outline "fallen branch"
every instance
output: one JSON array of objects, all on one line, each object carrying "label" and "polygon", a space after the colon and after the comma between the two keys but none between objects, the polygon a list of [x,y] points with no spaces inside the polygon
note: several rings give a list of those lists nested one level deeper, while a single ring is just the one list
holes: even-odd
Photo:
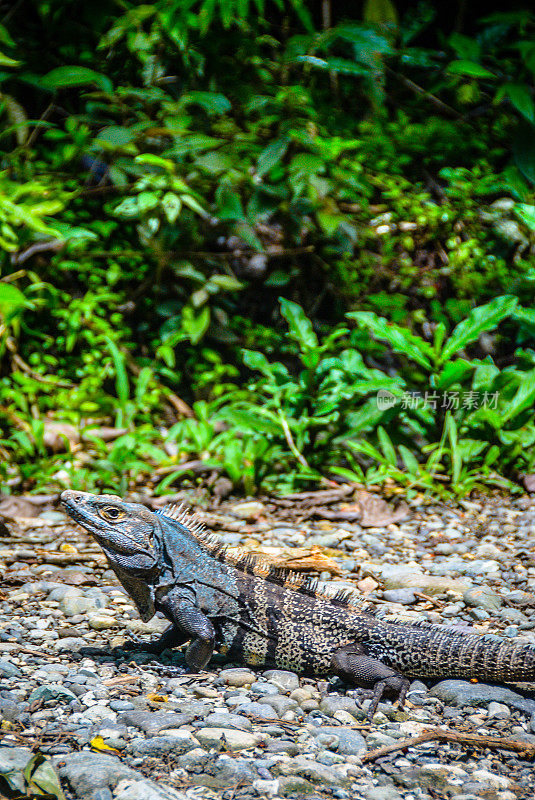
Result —
[{"label": "fallen branch", "polygon": [[424,731],[420,734],[371,751],[363,755],[361,761],[365,763],[376,760],[392,752],[416,746],[422,743],[435,740],[475,747],[507,750],[519,753],[525,757],[533,758],[535,754],[535,744],[520,741],[494,737],[480,734],[460,732],[451,729],[433,728]]}]

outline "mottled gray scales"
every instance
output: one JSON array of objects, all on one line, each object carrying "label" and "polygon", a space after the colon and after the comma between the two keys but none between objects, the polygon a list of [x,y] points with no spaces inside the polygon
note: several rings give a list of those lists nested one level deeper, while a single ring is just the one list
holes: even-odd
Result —
[{"label": "mottled gray scales", "polygon": [[300,673],[337,674],[356,685],[374,688],[371,715],[384,692],[398,696],[402,703],[411,677],[460,677],[494,681],[526,681],[535,679],[535,647],[492,636],[467,633],[443,626],[384,623],[367,611],[355,608],[344,592],[333,598],[320,594],[315,583],[302,574],[272,568],[263,558],[242,553],[232,554],[181,508],[167,507],[155,514],[140,505],[127,503],[116,497],[65,491],[61,496],[67,512],[97,539],[109,563],[145,620],[160,610],[172,624],[159,641],[145,645],[155,653],[189,640],[185,656],[188,666],[195,671],[206,667],[215,648],[233,660],[256,666],[279,667]]}]

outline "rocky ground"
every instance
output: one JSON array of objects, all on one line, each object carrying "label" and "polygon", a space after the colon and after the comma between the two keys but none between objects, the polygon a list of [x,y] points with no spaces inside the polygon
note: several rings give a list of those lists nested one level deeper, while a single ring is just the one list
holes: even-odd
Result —
[{"label": "rocky ground", "polygon": [[[302,678],[287,671],[254,671],[214,658],[208,671],[198,675],[175,675],[171,667],[184,663],[180,650],[154,661],[150,654],[120,649],[129,636],[148,637],[166,626],[158,617],[144,625],[107,566],[97,545],[50,503],[38,498],[0,505],[0,571],[3,576],[0,603],[0,797],[37,796],[37,787],[53,796],[89,800],[153,800],[188,798],[365,798],[369,800],[423,800],[455,796],[457,800],[514,800],[533,796],[533,755],[535,751],[535,701],[526,688],[503,688],[446,679],[430,687],[414,681],[404,710],[384,701],[371,722],[366,720],[367,694],[334,680]],[[407,514],[369,514],[357,504],[297,502],[286,504],[227,501],[204,516],[230,546],[267,547],[273,558],[291,558],[298,548],[317,547],[307,565],[306,550],[300,550],[304,566],[319,565],[327,588],[352,587],[358,595],[378,605],[381,615],[467,626],[535,642],[535,563],[535,502],[526,497],[519,500],[487,499],[452,508],[413,503]],[[410,739],[438,726],[442,736],[411,745]]]}]

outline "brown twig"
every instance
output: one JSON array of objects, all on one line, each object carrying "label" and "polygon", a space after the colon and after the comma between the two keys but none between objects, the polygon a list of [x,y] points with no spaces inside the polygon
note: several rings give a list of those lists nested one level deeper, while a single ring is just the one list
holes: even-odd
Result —
[{"label": "brown twig", "polygon": [[416,746],[422,743],[435,740],[481,748],[486,747],[513,751],[531,758],[535,756],[535,744],[519,741],[473,733],[461,732],[450,729],[438,728],[432,728],[424,731],[420,734],[371,751],[363,755],[361,759],[363,763],[376,760],[396,751]]},{"label": "brown twig", "polygon": [[437,108],[449,116],[459,120],[465,121],[464,117],[455,109],[448,105],[413,81],[388,67],[385,68],[387,72],[399,80],[409,89],[416,94],[426,98]]},{"label": "brown twig", "polygon": [[25,373],[38,382],[61,388],[73,388],[73,384],[64,380],[53,378],[36,372],[16,353],[12,353],[12,362],[18,367],[20,371]]}]

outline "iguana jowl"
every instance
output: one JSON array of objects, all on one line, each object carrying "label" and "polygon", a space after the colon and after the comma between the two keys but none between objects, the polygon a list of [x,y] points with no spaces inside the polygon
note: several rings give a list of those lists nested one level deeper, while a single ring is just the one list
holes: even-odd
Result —
[{"label": "iguana jowl", "polygon": [[159,640],[143,647],[157,653],[190,640],[185,656],[188,666],[196,672],[207,665],[215,648],[233,660],[255,666],[279,667],[307,674],[337,675],[358,686],[375,690],[369,713],[373,714],[383,693],[396,694],[402,704],[409,684],[408,677],[458,677],[500,682],[535,680],[535,646],[489,635],[469,634],[439,625],[419,625],[384,622],[352,605],[344,592],[332,597],[319,593],[313,581],[301,574],[274,568],[258,557],[232,555],[216,540],[206,534],[200,525],[176,506],[167,506],[154,514],[142,505],[127,503],[113,495],[98,496],[74,491],[63,491],[61,499],[69,515],[95,537],[103,549],[109,563],[146,622],[159,610],[172,622]]}]

